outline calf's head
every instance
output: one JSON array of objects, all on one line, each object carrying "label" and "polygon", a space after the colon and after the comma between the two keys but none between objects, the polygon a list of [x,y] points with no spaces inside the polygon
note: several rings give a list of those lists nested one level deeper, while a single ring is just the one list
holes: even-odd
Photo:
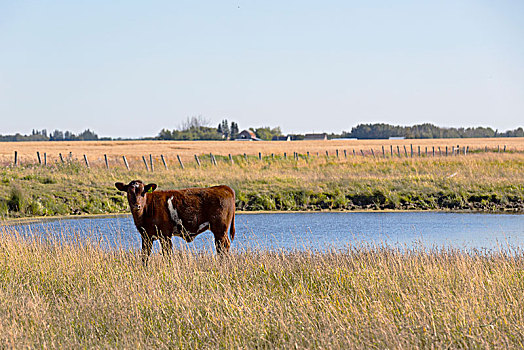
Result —
[{"label": "calf's head", "polygon": [[141,211],[145,207],[146,201],[146,193],[152,192],[157,188],[157,184],[151,184],[145,185],[141,180],[135,180],[126,185],[120,182],[115,183],[116,188],[121,191],[126,192],[128,200],[131,210],[137,212]]}]

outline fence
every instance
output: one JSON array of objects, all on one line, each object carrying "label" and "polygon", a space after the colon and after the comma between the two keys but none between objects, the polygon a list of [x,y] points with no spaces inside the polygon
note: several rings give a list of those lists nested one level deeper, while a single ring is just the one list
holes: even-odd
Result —
[{"label": "fence", "polygon": [[[506,145],[493,148],[484,147],[472,149],[468,146],[426,146],[422,148],[418,145],[415,149],[412,143],[409,148],[404,145],[402,149],[397,144],[396,149],[393,145],[383,146],[379,149],[369,148],[336,149],[330,153],[327,149],[325,152],[308,152],[304,153],[293,152],[293,156],[284,151],[282,155],[273,153],[264,155],[260,152],[254,155],[241,154],[216,155],[212,153],[206,154],[194,155],[194,167],[200,167],[207,165],[217,166],[221,165],[248,164],[252,161],[264,162],[285,161],[297,162],[303,160],[308,164],[313,158],[337,161],[353,158],[385,159],[450,157],[465,156],[475,153],[504,153],[509,152]],[[105,153],[102,161],[98,160],[98,167],[103,167],[108,170],[120,167],[129,170],[145,170],[151,172],[155,172],[155,163],[165,170],[171,168],[186,169],[184,163],[180,155],[176,155],[176,163],[169,164],[168,156],[161,154],[157,156],[152,154],[139,156],[132,165],[125,155],[109,157]],[[73,157],[72,151],[65,157],[60,153],[52,161],[46,152],[36,151],[36,162],[24,162],[25,165],[49,166],[49,160],[56,165],[63,164],[70,164],[75,162],[88,168],[92,165],[86,154],[82,155],[80,159]],[[14,150],[13,166],[21,165],[19,152]]]}]

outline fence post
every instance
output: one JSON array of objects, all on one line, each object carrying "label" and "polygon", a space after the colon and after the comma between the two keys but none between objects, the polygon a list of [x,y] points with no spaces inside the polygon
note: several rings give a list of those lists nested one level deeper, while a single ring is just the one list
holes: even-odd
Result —
[{"label": "fence post", "polygon": [[45,151],[44,154],[44,166],[47,166],[47,155]]},{"label": "fence post", "polygon": [[344,156],[346,160],[347,158],[347,152],[344,148]]},{"label": "fence post", "polygon": [[446,146],[445,153],[446,158],[448,155],[448,146]]},{"label": "fence post", "polygon": [[397,153],[399,158],[401,158],[400,148],[398,144],[397,146]]},{"label": "fence post", "polygon": [[18,152],[16,151],[14,151],[14,165],[17,166],[18,164]]},{"label": "fence post", "polygon": [[234,162],[231,154],[228,155],[231,165],[235,164],[234,163]]},{"label": "fence post", "polygon": [[150,165],[150,169],[152,173],[154,170],[153,159],[152,154],[149,155]]},{"label": "fence post", "polygon": [[422,156],[421,155],[421,149],[419,145],[418,147],[418,157]]},{"label": "fence post", "polygon": [[179,155],[177,153],[177,158],[182,169],[184,169],[184,166],[182,161]]},{"label": "fence post", "polygon": [[435,148],[436,147],[432,146],[432,156],[435,157]]},{"label": "fence post", "polygon": [[162,154],[161,155],[161,159],[166,170],[168,170],[168,168],[166,160]]},{"label": "fence post", "polygon": [[64,163],[64,161],[63,157],[61,153],[59,153],[59,157],[62,163]]},{"label": "fence post", "polygon": [[414,145],[410,144],[410,149],[411,153],[410,151],[411,157],[412,159],[413,157],[413,152],[414,154],[413,150],[413,146]]},{"label": "fence post", "polygon": [[148,165],[145,157],[146,156],[142,156],[143,161],[147,172],[148,171],[149,171]]},{"label": "fence post", "polygon": [[408,158],[408,155],[406,146],[404,144],[405,157]]},{"label": "fence post", "polygon": [[427,158],[428,154],[428,149],[426,145],[425,150],[425,155]]},{"label": "fence post", "polygon": [[363,157],[365,157],[363,150],[361,149],[360,151]]},{"label": "fence post", "polygon": [[200,161],[197,155],[195,154],[194,156],[197,163],[200,168],[201,165]]},{"label": "fence post", "polygon": [[374,159],[375,157],[374,150],[371,148],[371,152]]},{"label": "fence post", "polygon": [[88,160],[86,155],[85,154],[83,155],[86,166],[88,168],[90,167],[89,164]]},{"label": "fence post", "polygon": [[40,166],[42,164],[41,157],[40,158],[40,154],[37,150],[36,154],[37,152],[37,158]]},{"label": "fence post", "polygon": [[261,162],[262,158],[262,155],[260,151],[258,155],[259,155],[259,159]]},{"label": "fence post", "polygon": [[356,157],[356,154],[355,149],[352,149],[353,156]]},{"label": "fence post", "polygon": [[[106,154],[104,154],[105,163],[106,167],[106,169],[109,169],[108,159]],[[59,155],[61,156],[61,154]],[[59,157],[61,158],[63,157]]]},{"label": "fence post", "polygon": [[287,160],[287,155],[285,151],[284,154],[284,159]]},{"label": "fence post", "polygon": [[329,157],[329,153],[327,149],[326,151],[326,157],[328,160]]},{"label": "fence post", "polygon": [[339,151],[340,150],[336,149],[336,154],[337,160],[339,157]]},{"label": "fence post", "polygon": [[215,158],[213,154],[211,152],[210,154],[211,160],[213,165],[216,166],[217,166],[217,163]]},{"label": "fence post", "polygon": [[248,162],[248,158],[246,153],[244,153],[244,157],[247,164]]},{"label": "fence post", "polygon": [[383,145],[382,146],[382,150],[383,158],[386,158],[385,153],[385,149]]},{"label": "fence post", "polygon": [[393,159],[394,154],[393,156],[393,147],[394,146],[390,145],[391,156]]},{"label": "fence post", "polygon": [[121,156],[123,157],[123,160],[125,165],[128,171],[129,170],[130,170],[127,160],[125,156],[126,155]]},{"label": "fence post", "polygon": [[274,153],[271,154],[272,160],[274,160]]},{"label": "fence post", "polygon": [[503,153],[504,152],[506,152],[506,145],[504,145]]}]

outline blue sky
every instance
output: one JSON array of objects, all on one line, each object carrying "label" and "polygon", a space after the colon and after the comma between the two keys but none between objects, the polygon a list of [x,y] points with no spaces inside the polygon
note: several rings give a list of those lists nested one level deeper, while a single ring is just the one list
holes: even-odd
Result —
[{"label": "blue sky", "polygon": [[281,126],[284,132],[341,131],[361,123],[383,122],[404,125],[429,122],[442,126],[489,126],[502,130],[513,129],[524,124],[524,1],[247,1],[20,1],[0,1],[0,133],[29,133],[33,129],[58,129],[78,132],[90,127],[102,136],[129,137],[154,136],[163,128],[177,128],[187,117],[201,115],[215,125],[224,118],[238,122],[240,127]]}]

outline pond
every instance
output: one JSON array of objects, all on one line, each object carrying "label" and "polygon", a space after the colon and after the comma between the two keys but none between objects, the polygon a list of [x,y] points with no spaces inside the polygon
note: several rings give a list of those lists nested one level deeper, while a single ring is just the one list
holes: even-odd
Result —
[{"label": "pond", "polygon": [[[236,214],[236,235],[231,249],[288,250],[319,250],[336,249],[363,244],[387,245],[395,247],[419,248],[450,247],[461,249],[495,250],[509,247],[524,247],[524,215],[426,212],[323,212],[319,213],[280,213]],[[141,239],[130,216],[123,217],[49,220],[35,223],[5,226],[0,229],[7,233],[15,231],[24,236],[41,237],[56,237],[63,239],[82,238],[86,237],[96,242],[102,242],[110,247],[133,248],[140,249]],[[185,248],[198,251],[214,249],[213,236],[210,231],[206,231],[189,244],[177,237],[173,238],[173,243],[177,249]],[[154,250],[159,251],[159,244],[155,241]]]}]

